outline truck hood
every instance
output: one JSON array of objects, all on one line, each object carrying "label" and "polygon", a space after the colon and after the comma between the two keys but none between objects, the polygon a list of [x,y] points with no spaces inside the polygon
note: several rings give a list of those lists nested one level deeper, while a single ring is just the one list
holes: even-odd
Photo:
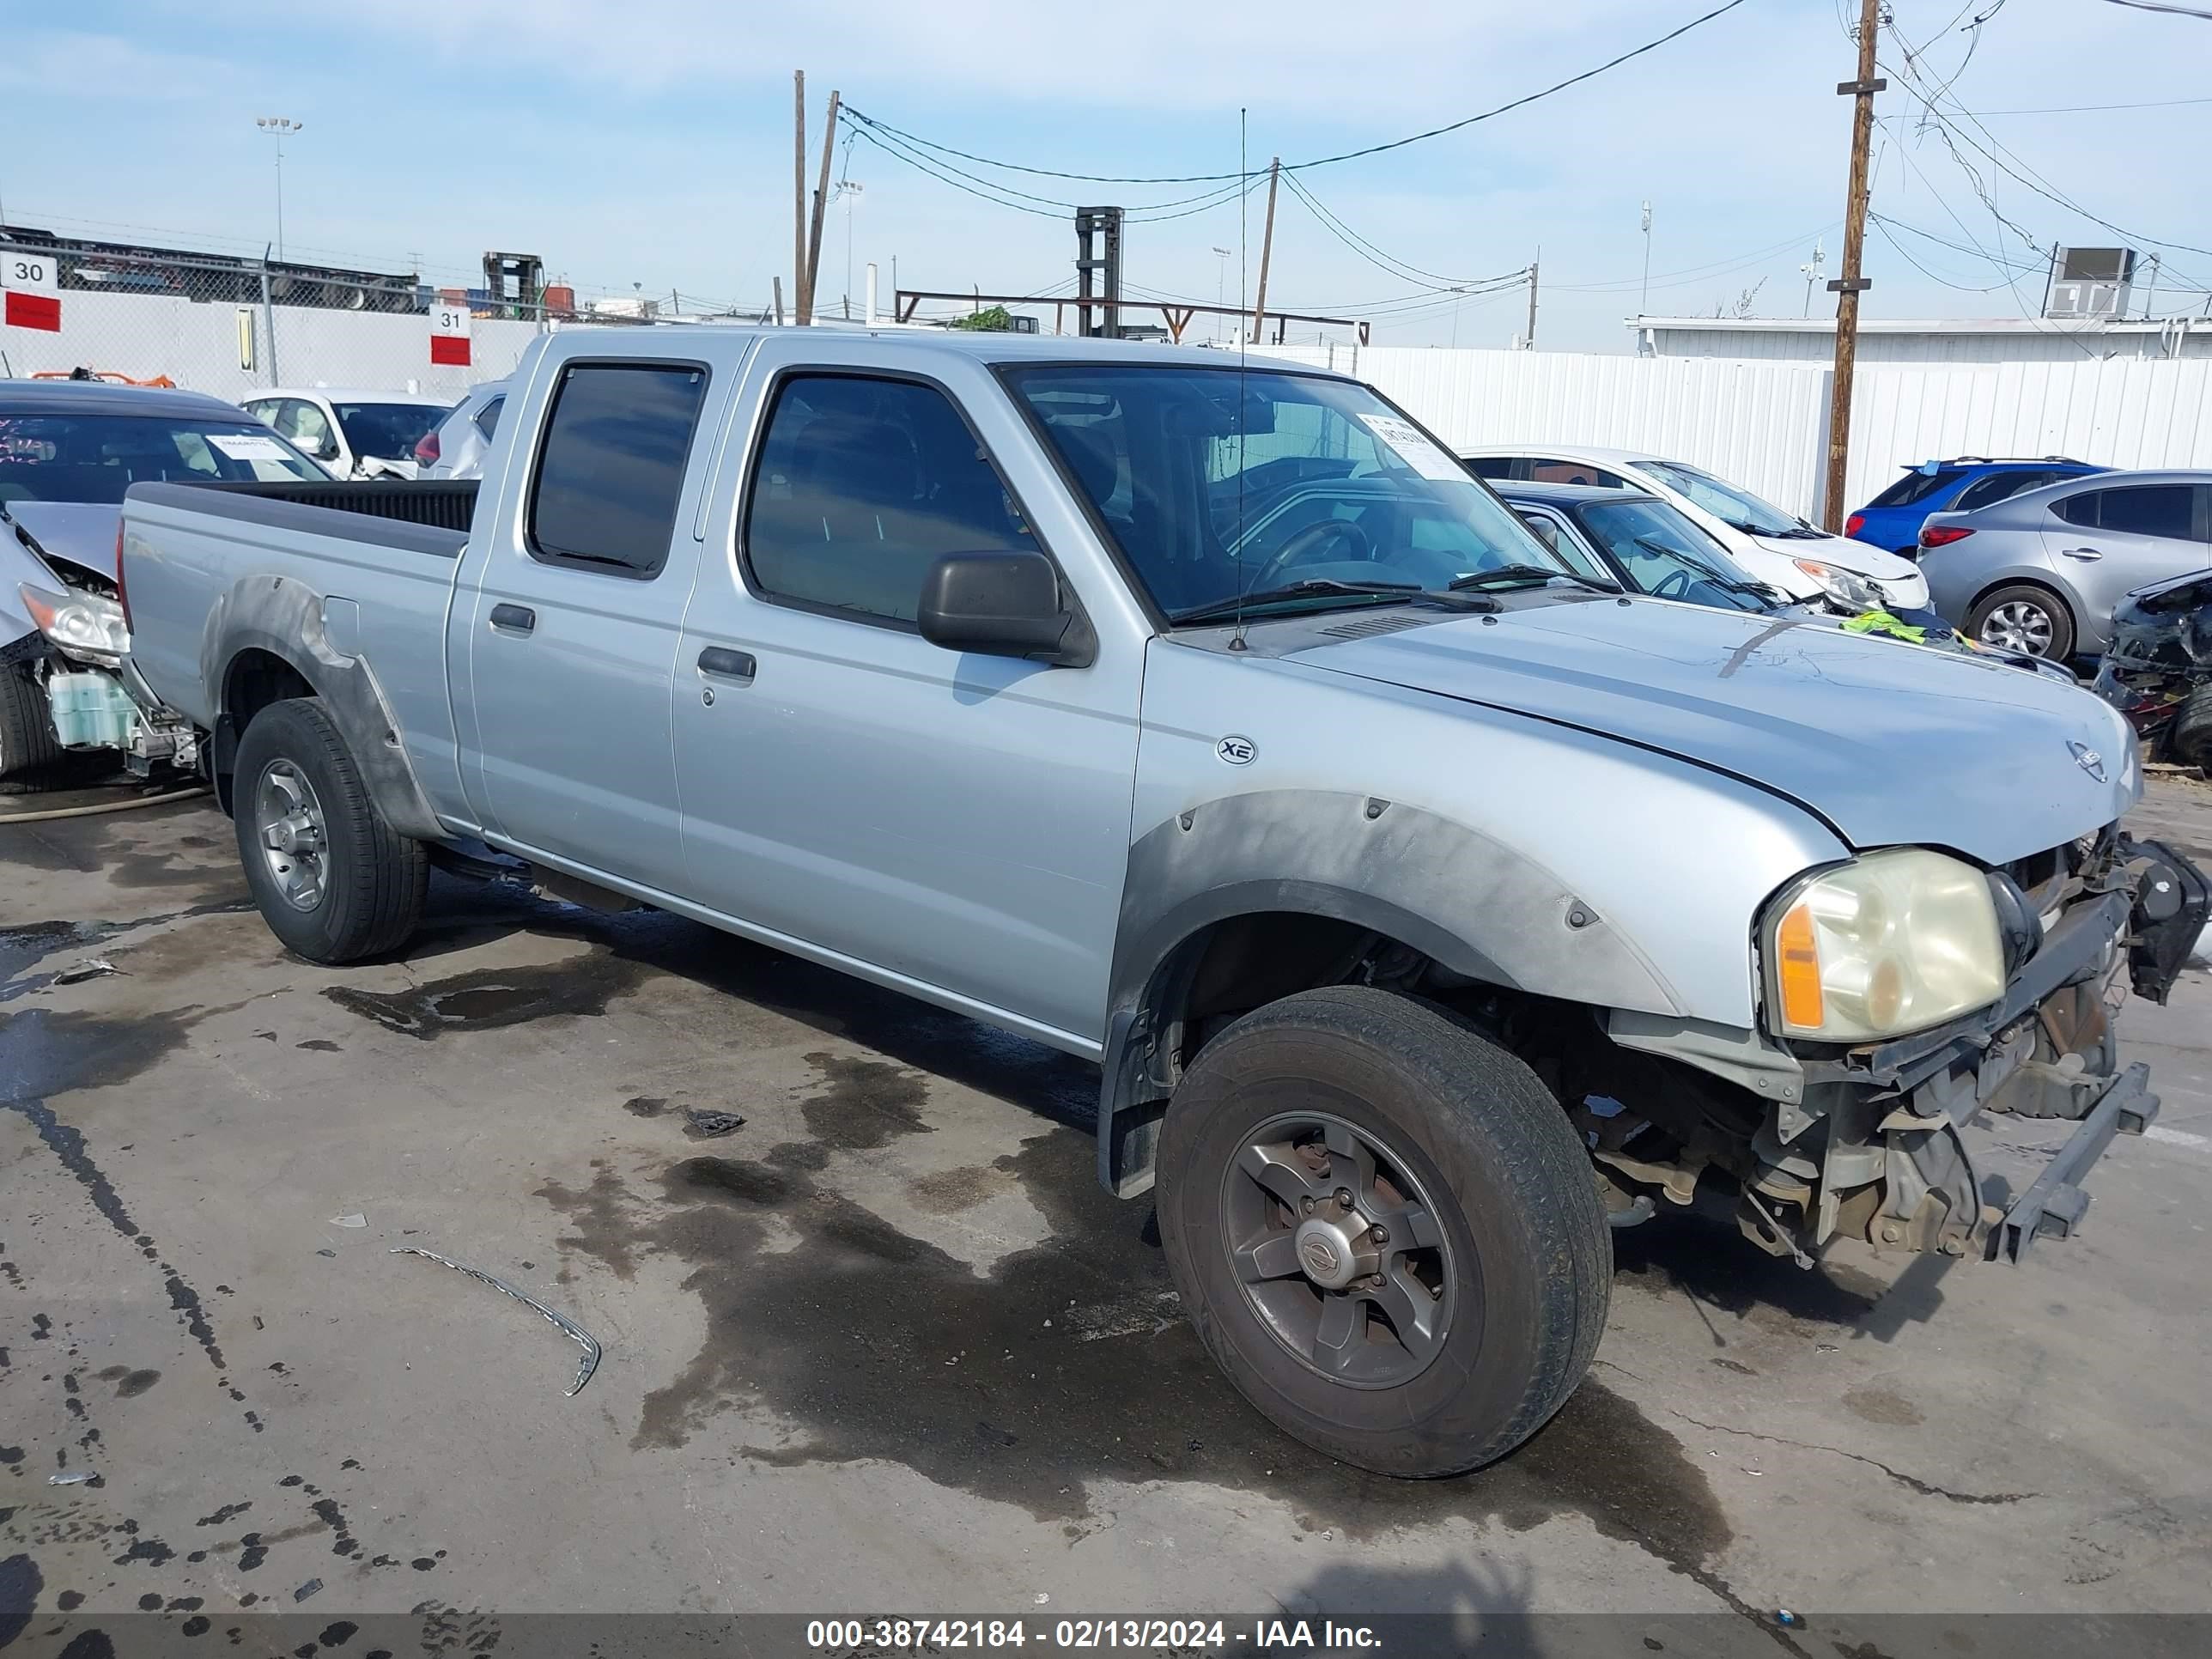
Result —
[{"label": "truck hood", "polygon": [[118,577],[117,535],[122,508],[113,504],[20,501],[0,507],[0,516],[14,520],[45,558],[76,565],[112,581]]},{"label": "truck hood", "polygon": [[[2127,811],[2139,789],[2132,741],[2120,716],[2089,692],[1996,663],[1848,633],[1789,616],[1765,617],[1641,600],[1553,604],[1444,622],[1291,652],[1291,661],[1561,723],[1710,767],[1790,799],[1825,820],[1856,849],[1912,843],[1954,849],[1990,865],[2003,864],[2101,828]],[[1593,803],[1593,810],[1621,810],[1623,834],[1636,834],[1632,811]]]}]

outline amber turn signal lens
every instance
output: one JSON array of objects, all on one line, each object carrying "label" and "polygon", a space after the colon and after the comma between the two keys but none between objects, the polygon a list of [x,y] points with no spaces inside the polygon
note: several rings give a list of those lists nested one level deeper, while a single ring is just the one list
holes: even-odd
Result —
[{"label": "amber turn signal lens", "polygon": [[1819,1030],[1825,1019],[1820,966],[1811,908],[1802,900],[1784,915],[1777,934],[1778,960],[1777,977],[1784,1022],[1787,1027],[1802,1030]]}]

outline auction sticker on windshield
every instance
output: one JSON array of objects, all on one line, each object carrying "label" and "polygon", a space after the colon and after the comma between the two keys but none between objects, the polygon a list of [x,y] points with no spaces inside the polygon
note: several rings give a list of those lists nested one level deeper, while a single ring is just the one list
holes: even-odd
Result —
[{"label": "auction sticker on windshield", "polygon": [[285,461],[292,459],[290,453],[273,438],[251,434],[209,434],[206,441],[228,459],[239,461]]},{"label": "auction sticker on windshield", "polygon": [[1434,443],[1407,421],[1394,416],[1362,413],[1358,417],[1386,446],[1425,479],[1440,482],[1469,482],[1469,476],[1458,461]]}]

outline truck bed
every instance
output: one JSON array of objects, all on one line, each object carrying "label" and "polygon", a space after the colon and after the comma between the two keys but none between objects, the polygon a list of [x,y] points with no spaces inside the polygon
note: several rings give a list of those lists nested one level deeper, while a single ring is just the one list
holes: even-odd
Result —
[{"label": "truck bed", "polygon": [[258,483],[215,483],[185,487],[265,501],[276,501],[466,533],[471,526],[480,483],[471,480],[388,481],[370,483],[278,481]]},{"label": "truck bed", "polygon": [[447,619],[478,489],[473,481],[360,483],[323,482],[203,485],[166,483],[133,485],[125,501],[125,565],[133,635],[131,660],[155,696],[199,726],[214,728],[222,685],[210,683],[218,666],[203,660],[212,631],[263,633],[273,642],[305,641],[334,664],[374,663],[387,722],[401,733],[421,781],[441,807],[459,795],[444,654]]}]

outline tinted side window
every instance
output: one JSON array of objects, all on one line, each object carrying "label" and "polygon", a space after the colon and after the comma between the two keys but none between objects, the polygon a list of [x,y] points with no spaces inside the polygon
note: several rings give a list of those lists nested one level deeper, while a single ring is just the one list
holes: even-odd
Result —
[{"label": "tinted side window", "polygon": [[1617,474],[1589,464],[1541,458],[1529,461],[1527,477],[1532,481],[1611,488],[1625,488],[1626,481]]},{"label": "tinted side window", "polygon": [[489,399],[473,418],[476,425],[485,438],[489,439],[495,435],[504,404],[504,397]]},{"label": "tinted side window", "polygon": [[1479,477],[1494,480],[1510,479],[1513,476],[1514,460],[1511,457],[1485,456],[1467,459],[1463,464]]},{"label": "tinted side window", "polygon": [[2051,512],[2064,521],[2084,527],[2096,527],[2099,522],[2100,503],[2106,491],[2086,491],[2063,499],[2051,504]]},{"label": "tinted side window", "polygon": [[2110,531],[2176,539],[2189,539],[2191,535],[2192,491],[2185,483],[2114,489],[2099,492],[2102,497],[2100,527]]},{"label": "tinted side window", "polygon": [[690,443],[708,381],[705,370],[684,365],[578,364],[567,368],[556,390],[528,503],[526,542],[532,556],[549,562],[574,562],[618,574],[649,579],[665,564],[674,528]]},{"label": "tinted side window", "polygon": [[[1932,474],[1912,471],[1898,479],[1872,499],[1869,506],[1884,507],[1909,505],[1923,500],[1954,483],[1963,475],[1957,469],[1940,469]],[[1960,501],[1954,504],[1954,510],[1962,510],[1969,504],[1963,494]]]},{"label": "tinted side window", "polygon": [[1950,511],[1966,511],[1999,502],[2021,492],[2054,482],[2057,474],[2018,471],[1989,474],[1968,485],[1952,504]]},{"label": "tinted side window", "polygon": [[744,549],[752,579],[767,595],[799,604],[908,623],[915,618],[926,573],[937,558],[951,553],[1035,550],[1035,543],[1000,479],[959,412],[940,391],[920,383],[840,375],[797,375],[781,383],[764,434],[746,518]]}]

